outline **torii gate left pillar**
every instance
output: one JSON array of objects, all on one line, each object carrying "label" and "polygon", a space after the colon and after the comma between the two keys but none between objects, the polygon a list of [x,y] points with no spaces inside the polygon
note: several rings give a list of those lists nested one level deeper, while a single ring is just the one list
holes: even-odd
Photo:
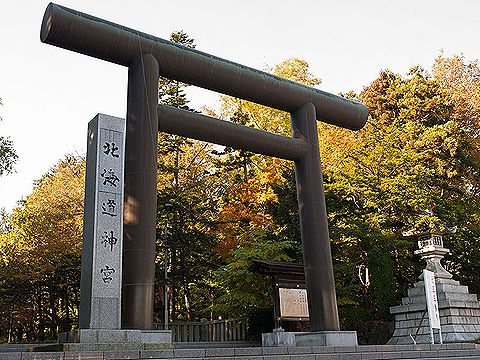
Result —
[{"label": "torii gate left pillar", "polygon": [[128,72],[127,111],[126,132],[124,227],[124,243],[122,295],[122,329],[151,329],[153,324],[153,304],[155,277],[156,210],[157,198],[156,188],[157,178],[157,149],[158,119],[157,114],[159,65],[155,57],[149,54],[142,54],[129,65]]}]

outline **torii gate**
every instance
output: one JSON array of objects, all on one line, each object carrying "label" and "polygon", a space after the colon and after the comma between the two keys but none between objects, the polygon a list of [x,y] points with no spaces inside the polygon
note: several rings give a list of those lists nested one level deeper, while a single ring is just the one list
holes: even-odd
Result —
[{"label": "torii gate", "polygon": [[[128,67],[128,77],[124,217],[124,241],[122,301],[122,329],[151,329],[153,319],[153,306],[155,255],[157,131],[161,131],[294,161],[307,292],[308,296],[311,331],[339,331],[339,322],[317,133],[316,120],[355,130],[363,128],[368,116],[367,108],[362,104],[189,48],[98,18],[51,3],[46,9],[41,28],[41,41],[53,45]],[[292,138],[282,136],[182,110],[158,104],[158,76],[169,78],[285,111],[291,114]]]}]

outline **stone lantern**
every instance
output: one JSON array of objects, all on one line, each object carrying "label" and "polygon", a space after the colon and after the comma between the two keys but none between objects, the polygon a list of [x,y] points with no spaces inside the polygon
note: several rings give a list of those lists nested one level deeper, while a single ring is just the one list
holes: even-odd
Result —
[{"label": "stone lantern", "polygon": [[[445,255],[450,253],[449,249],[443,247],[443,235],[454,233],[456,229],[450,231],[442,232],[438,231],[424,232],[411,235],[417,238],[418,249],[414,253],[427,262],[426,269],[434,272],[436,278],[451,279],[452,275],[440,264]],[[423,280],[423,272],[418,279]]]},{"label": "stone lantern", "polygon": [[[470,294],[467,287],[452,279],[452,275],[441,266],[441,261],[450,251],[443,246],[443,235],[456,233],[456,228],[444,231],[430,230],[410,231],[402,235],[417,239],[418,249],[414,253],[426,261],[426,269],[432,271],[435,275],[435,279],[443,342],[447,343],[462,342],[472,342],[480,337],[480,305],[476,294]],[[391,314],[395,316],[395,330],[388,344],[411,344],[430,343],[431,339],[427,313],[423,278],[422,274],[412,288],[408,289],[407,297],[402,298],[402,304],[390,308]]]}]

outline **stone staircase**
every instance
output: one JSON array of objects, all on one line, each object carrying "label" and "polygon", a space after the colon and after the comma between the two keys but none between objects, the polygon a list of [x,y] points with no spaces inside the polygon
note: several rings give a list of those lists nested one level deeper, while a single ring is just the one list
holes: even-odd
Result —
[{"label": "stone staircase", "polygon": [[16,352],[0,353],[0,360],[93,360],[162,359],[176,359],[191,360],[195,359],[210,360],[354,360],[405,359],[409,360],[420,359],[442,359],[471,360],[480,359],[480,346],[472,343],[461,344],[448,344],[394,345],[370,345],[347,347],[252,347],[194,348],[177,348],[162,350],[149,350],[135,351],[131,350],[117,351],[77,352]]},{"label": "stone staircase", "polygon": [[[464,342],[470,342],[480,338],[480,303],[477,299],[477,295],[469,293],[467,286],[460,285],[458,281],[450,279],[437,278],[436,282],[439,312],[443,336],[443,342],[449,343]],[[431,342],[428,316],[425,313],[426,309],[426,305],[424,285],[423,280],[416,283],[413,288],[408,289],[408,296],[402,299],[402,305],[391,307],[390,312],[395,315],[395,330],[389,344],[395,345],[408,344],[412,343],[410,335],[414,335],[418,330],[418,335],[416,339],[417,343],[427,343]],[[439,342],[438,332],[435,330],[435,336],[436,342]]]}]

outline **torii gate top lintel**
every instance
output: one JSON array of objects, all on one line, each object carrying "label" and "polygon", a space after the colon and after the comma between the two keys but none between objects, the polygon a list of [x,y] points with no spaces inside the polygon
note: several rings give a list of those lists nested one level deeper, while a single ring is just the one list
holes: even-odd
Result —
[{"label": "torii gate top lintel", "polygon": [[227,60],[150,35],[86,14],[50,2],[46,10],[42,23],[40,37],[43,42],[128,67],[141,53],[150,53],[156,58],[159,64],[160,75],[166,77],[221,93],[241,98],[291,113],[310,101],[315,107],[317,120],[354,130],[362,129],[368,117],[368,111],[363,104],[285,79]]}]

